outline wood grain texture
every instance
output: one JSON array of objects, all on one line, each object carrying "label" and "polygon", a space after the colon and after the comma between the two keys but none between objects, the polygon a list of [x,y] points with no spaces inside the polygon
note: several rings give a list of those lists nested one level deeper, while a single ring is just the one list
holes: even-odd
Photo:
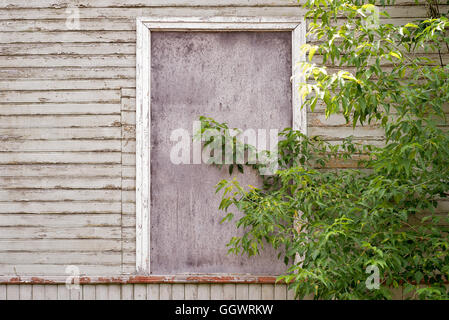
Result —
[{"label": "wood grain texture", "polygon": [[32,285],[19,285],[19,290],[20,300],[32,300]]},{"label": "wood grain texture", "polygon": [[185,284],[185,299],[188,300],[198,300],[199,298],[198,291],[199,285],[197,284]]},{"label": "wood grain texture", "polygon": [[236,300],[248,300],[249,298],[249,285],[247,284],[236,284],[236,289],[235,287],[236,293]]},{"label": "wood grain texture", "polygon": [[[259,6],[239,6],[237,9],[235,6],[207,7],[196,5],[193,1],[187,6],[135,7],[84,8],[79,8],[80,16],[84,19],[94,19],[100,16],[112,19],[121,19],[123,18],[132,19],[136,17],[157,16],[257,16],[271,15],[274,16],[301,16],[307,11],[299,6],[273,6],[269,7]],[[0,9],[0,20],[12,20],[19,19],[34,20],[38,16],[42,19],[59,19],[63,18],[61,22],[65,25],[65,19],[68,15],[65,8],[58,9],[54,8],[25,8],[20,10]],[[425,5],[416,5],[410,1],[408,5],[397,5],[389,6],[387,10],[391,18],[401,18],[410,17],[415,18],[422,17],[426,17],[427,13]],[[448,5],[440,5],[440,11],[447,11]]]},{"label": "wood grain texture", "polygon": [[108,285],[108,300],[120,300],[121,298],[121,285],[119,284],[110,284],[112,285]]},{"label": "wood grain texture", "polygon": [[124,300],[133,300],[134,298],[134,285],[121,285],[121,299]]},{"label": "wood grain texture", "polygon": [[[107,7],[152,7],[150,6],[159,7],[163,6],[174,7],[204,6],[223,7],[256,6],[297,6],[299,1],[291,0],[207,0],[197,0],[193,1],[181,0],[153,0],[150,2],[143,2],[140,0],[129,0],[125,2],[122,0],[76,0],[69,3],[63,0],[31,0],[26,2],[20,1],[13,3],[5,3],[0,5],[0,8],[68,8],[75,6],[90,8]],[[393,3],[399,5],[408,5],[416,3],[412,0],[398,0]],[[305,0],[300,0],[299,3],[303,4]],[[445,2],[440,0],[440,4]]]},{"label": "wood grain texture", "polygon": [[248,289],[248,299],[251,300],[260,300],[262,297],[262,285],[260,284],[250,284]]},{"label": "wood grain texture", "polygon": [[45,285],[44,288],[44,299],[47,300],[57,300],[57,294],[58,286],[56,285]]},{"label": "wood grain texture", "polygon": [[8,285],[6,289],[7,289],[6,292],[7,300],[20,300],[20,294],[19,285]]},{"label": "wood grain texture", "polygon": [[159,294],[160,300],[172,300],[173,298],[172,290],[172,286],[169,284],[160,284],[159,287]]},{"label": "wood grain texture", "polygon": [[[136,124],[147,119],[138,115],[146,112],[138,107],[136,116],[136,100],[140,99],[136,74],[149,87],[149,78],[139,73],[142,62],[149,63],[146,56],[136,56],[136,49],[140,44],[136,24],[136,17],[158,17],[159,22],[172,16],[183,17],[300,17],[305,12],[292,0],[156,0],[152,1],[124,0],[19,0],[0,2],[0,275],[65,275],[65,265],[79,264],[82,271],[94,274],[136,273],[136,263],[141,266],[149,249],[143,243],[136,258],[136,239],[141,231],[146,234],[145,218],[136,221],[136,214],[143,202],[135,200],[136,178],[145,173],[136,172],[136,148],[146,147],[136,142]],[[0,285],[0,300],[17,297],[21,299],[82,299],[87,298],[132,299],[143,297],[143,288],[135,285],[106,285],[69,290],[63,285],[27,285]],[[213,286],[206,284],[184,284],[184,298],[207,299],[220,296],[239,299],[292,298],[292,294],[284,285],[236,284]],[[326,120],[322,109],[318,106],[314,113],[308,112],[308,135],[319,135],[333,144],[353,134],[358,141],[382,144],[383,132],[374,126],[358,127],[354,130],[337,117]],[[396,24],[407,22],[409,18],[426,17],[426,8],[409,0],[398,0],[395,5],[387,7],[390,16],[385,22]],[[170,299],[181,296],[181,290],[170,285],[145,284],[146,299]],[[79,6],[80,26],[79,30],[68,30],[66,23],[69,4]],[[448,203],[441,203],[437,209],[440,213],[449,212]],[[444,50],[444,62],[449,57]],[[440,7],[447,11],[447,4]],[[144,271],[150,270],[144,263]]]},{"label": "wood grain texture", "polygon": [[82,285],[83,299],[84,300],[95,300],[96,298],[96,289],[95,285],[84,285],[83,287]]},{"label": "wood grain texture", "polygon": [[210,287],[210,299],[213,300],[223,300],[224,298],[224,285],[222,284],[211,284]]},{"label": "wood grain texture", "polygon": [[236,298],[236,284],[223,284],[223,299],[226,300],[235,300]]},{"label": "wood grain texture", "polygon": [[257,5],[260,6],[268,6],[279,5],[292,6],[296,4],[296,1],[292,0],[224,0],[220,1],[214,0],[198,0],[194,1],[180,0],[153,0],[150,2],[143,2],[140,0],[129,0],[125,2],[121,0],[76,0],[68,3],[64,0],[31,0],[26,2],[10,3],[1,3],[0,8],[69,8],[72,6],[77,6],[90,8],[101,7],[141,7],[150,6],[148,7],[175,6],[185,7],[194,6],[220,6],[224,7],[245,6]]},{"label": "wood grain texture", "polygon": [[185,285],[183,284],[173,284],[172,287],[172,299],[175,300],[184,300],[185,298]]},{"label": "wood grain texture", "polygon": [[[65,284],[47,284],[43,285],[33,284],[10,284],[6,285],[0,285],[0,300],[78,300],[82,299],[87,300],[167,300],[213,300],[217,299],[228,300],[248,300],[248,288],[252,285],[238,284],[137,284],[89,284],[81,285],[79,289],[73,289],[67,288]],[[285,290],[279,295],[274,296],[274,299],[281,300],[286,300]],[[274,285],[266,285],[265,290],[271,290],[273,293],[275,289]],[[260,284],[253,292],[260,292]],[[160,286],[163,288],[160,292]]]},{"label": "wood grain texture", "polygon": [[149,72],[151,63],[150,58],[150,52],[151,34],[148,28],[139,21],[137,21],[136,64],[136,90],[138,96],[136,100],[136,132],[136,153],[135,162],[137,170],[136,175],[136,270],[141,273],[150,273],[150,211],[149,207],[150,191],[150,174],[151,170],[150,153],[150,130],[149,126],[150,108],[150,94],[151,80]]},{"label": "wood grain texture", "polygon": [[103,285],[96,285],[95,294],[95,300],[108,300],[109,298],[109,285],[101,284]]},{"label": "wood grain texture", "polygon": [[274,287],[274,300],[286,300],[287,298],[287,285],[283,284],[276,284]]},{"label": "wood grain texture", "polygon": [[71,290],[68,288],[67,288],[65,284],[61,284],[57,285],[57,299],[60,300],[70,300],[71,296]]},{"label": "wood grain texture", "polygon": [[134,284],[134,300],[146,300],[147,298],[147,286],[144,284]]},{"label": "wood grain texture", "polygon": [[7,298],[7,285],[3,284],[1,284],[0,287],[0,300],[6,300]]},{"label": "wood grain texture", "polygon": [[273,285],[271,284],[262,284],[261,287],[261,296],[262,300],[274,300],[275,296],[275,289]]},{"label": "wood grain texture", "polygon": [[32,295],[33,300],[44,300],[45,298],[45,285],[33,285],[32,290],[32,291],[33,297]]},{"label": "wood grain texture", "polygon": [[210,300],[211,298],[211,285],[209,284],[199,284],[198,287],[198,299],[201,300]]},{"label": "wood grain texture", "polygon": [[70,290],[70,300],[82,300],[83,298],[83,291],[81,286],[79,289],[74,289]]},{"label": "wood grain texture", "polygon": [[147,287],[147,299],[150,300],[159,300],[160,298],[160,291],[159,284],[148,284]]}]

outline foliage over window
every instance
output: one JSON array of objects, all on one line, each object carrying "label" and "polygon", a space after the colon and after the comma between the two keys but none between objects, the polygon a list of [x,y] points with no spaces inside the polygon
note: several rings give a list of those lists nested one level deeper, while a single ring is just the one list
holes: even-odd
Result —
[{"label": "foliage over window", "polygon": [[[447,14],[441,14],[435,2],[427,3],[429,18],[397,26],[380,7],[380,25],[376,19],[374,1],[336,0],[308,0],[304,6],[308,11],[309,43],[303,47],[308,61],[299,65],[308,80],[299,87],[306,107],[315,110],[324,109],[327,116],[344,116],[348,124],[356,125],[377,124],[384,132],[385,142],[382,146],[356,142],[350,137],[337,145],[287,128],[280,134],[279,151],[279,169],[274,176],[264,177],[265,188],[245,190],[236,179],[221,181],[216,188],[223,193],[220,209],[228,212],[223,220],[233,220],[233,210],[244,213],[235,224],[244,230],[244,235],[230,239],[230,253],[256,255],[267,242],[276,249],[288,265],[282,279],[288,282],[300,298],[312,293],[316,299],[387,299],[392,297],[392,289],[403,286],[405,294],[412,298],[449,299],[449,293],[445,285],[449,277],[449,220],[447,203],[449,192],[449,138],[446,115],[449,111],[449,68],[447,62],[449,49],[448,22]],[[367,288],[367,267],[379,269],[380,289]],[[227,126],[203,117],[203,128],[214,128],[227,135]],[[356,164],[351,168],[335,168],[337,163]]]}]

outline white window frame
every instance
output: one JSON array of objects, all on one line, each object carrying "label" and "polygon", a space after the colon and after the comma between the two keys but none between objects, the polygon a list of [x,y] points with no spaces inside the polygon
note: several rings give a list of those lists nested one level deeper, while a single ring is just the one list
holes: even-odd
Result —
[{"label": "white window frame", "polygon": [[307,135],[307,113],[305,108],[301,108],[302,102],[297,88],[299,83],[304,81],[296,66],[298,62],[306,60],[301,51],[301,45],[306,43],[306,27],[304,18],[288,17],[154,17],[148,18],[137,18],[136,25],[137,34],[136,65],[136,269],[139,274],[151,274],[150,247],[150,186],[151,182],[150,157],[150,107],[151,97],[150,93],[151,83],[151,32],[156,31],[278,31],[292,32],[292,109],[293,119],[292,128]]}]

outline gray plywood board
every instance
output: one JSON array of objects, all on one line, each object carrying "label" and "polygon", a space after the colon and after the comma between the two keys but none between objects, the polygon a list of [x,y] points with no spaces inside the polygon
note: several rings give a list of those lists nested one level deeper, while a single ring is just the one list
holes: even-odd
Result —
[{"label": "gray plywood board", "polygon": [[[227,122],[231,127],[259,129],[280,129],[291,126],[291,32],[153,32],[151,36],[151,236],[151,269],[153,274],[194,273],[214,273],[219,272],[265,274],[278,274],[285,270],[284,262],[278,261],[273,250],[266,250],[261,256],[249,258],[227,255],[226,243],[237,233],[233,223],[219,224],[224,214],[218,210],[220,195],[215,194],[214,185],[224,178],[230,178],[226,169],[220,170],[206,164],[175,165],[170,162],[170,150],[177,143],[169,141],[172,130],[183,128],[192,133],[192,122],[203,115]],[[253,173],[235,174],[242,183],[259,184],[257,176]]]}]

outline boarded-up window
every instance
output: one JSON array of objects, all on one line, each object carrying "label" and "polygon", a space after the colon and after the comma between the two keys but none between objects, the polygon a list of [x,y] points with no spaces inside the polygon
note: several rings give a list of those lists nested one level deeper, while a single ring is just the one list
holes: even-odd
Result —
[{"label": "boarded-up window", "polygon": [[[170,150],[175,143],[170,141],[170,135],[173,130],[183,128],[192,133],[192,123],[202,115],[215,118],[218,122],[227,122],[231,127],[261,129],[290,127],[292,122],[291,99],[291,32],[152,32],[151,39],[151,233],[151,273],[156,274],[193,273],[231,273],[278,274],[285,270],[285,265],[279,260],[273,250],[266,250],[261,256],[248,258],[228,254],[226,244],[237,232],[234,223],[219,224],[225,213],[218,210],[220,195],[215,194],[215,185],[223,178],[230,178],[227,170],[204,164],[174,165],[170,160]],[[234,173],[241,181],[256,184],[257,176],[247,171],[244,176]]]}]

